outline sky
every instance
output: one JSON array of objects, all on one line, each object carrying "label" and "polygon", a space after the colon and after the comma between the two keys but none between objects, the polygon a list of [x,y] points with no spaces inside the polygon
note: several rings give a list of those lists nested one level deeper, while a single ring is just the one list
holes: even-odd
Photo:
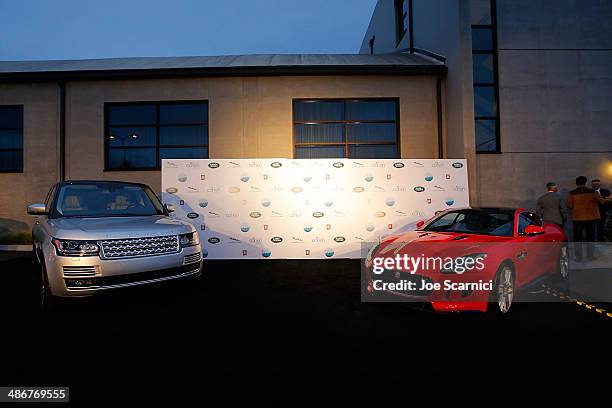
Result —
[{"label": "sky", "polygon": [[26,60],[73,59],[148,56],[173,56],[284,53],[358,53],[365,32],[377,0],[169,0],[165,1],[157,0],[0,0],[0,60]]}]

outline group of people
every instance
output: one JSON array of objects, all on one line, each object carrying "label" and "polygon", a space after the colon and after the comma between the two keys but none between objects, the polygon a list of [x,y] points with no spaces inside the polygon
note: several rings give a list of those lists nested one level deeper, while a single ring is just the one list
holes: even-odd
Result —
[{"label": "group of people", "polygon": [[[537,211],[544,221],[558,224],[563,229],[568,213],[567,208],[571,212],[573,227],[573,240],[580,243],[587,242],[587,258],[595,261],[593,242],[612,241],[610,227],[612,227],[612,198],[610,190],[603,188],[599,179],[592,179],[591,187],[587,187],[587,178],[579,175],[576,179],[576,189],[569,191],[566,204],[558,192],[558,188],[555,182],[546,183],[547,193],[541,196],[537,202]],[[582,244],[577,244],[575,248],[575,260],[578,262],[582,261]]]}]

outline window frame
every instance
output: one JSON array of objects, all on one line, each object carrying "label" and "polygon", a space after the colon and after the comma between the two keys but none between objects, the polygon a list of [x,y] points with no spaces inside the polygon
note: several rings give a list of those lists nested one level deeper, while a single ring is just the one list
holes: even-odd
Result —
[{"label": "window frame", "polygon": [[[294,98],[292,101],[292,132],[293,158],[296,158],[297,148],[302,147],[307,147],[344,146],[346,159],[351,159],[350,154],[350,146],[360,146],[358,145],[373,146],[383,145],[390,146],[397,145],[397,158],[401,158],[400,97],[352,97],[350,98]],[[348,142],[348,124],[369,124],[371,123],[394,123],[396,126],[396,142]],[[344,128],[344,142],[318,142],[296,143],[296,124],[306,124],[304,123],[319,124],[342,124]],[[295,116],[295,105],[300,102],[343,102],[343,120],[328,120],[316,121],[312,120],[304,121],[296,121]],[[347,102],[394,102],[396,121],[382,120],[363,120],[359,121],[347,119]]]},{"label": "window frame", "polygon": [[21,152],[21,161],[22,165],[21,168],[12,168],[0,169],[0,173],[23,173],[25,165],[25,139],[24,141],[25,133],[25,108],[23,104],[15,104],[11,105],[0,105],[0,109],[5,108],[21,108],[22,122],[21,120],[22,126],[20,127],[4,127],[0,126],[0,130],[6,130],[21,131],[22,144],[22,148],[4,148],[0,147],[0,151],[5,152]]},{"label": "window frame", "polygon": [[[161,165],[160,150],[164,148],[192,148],[196,147],[200,148],[205,147],[209,153],[206,158],[210,158],[210,130],[209,101],[205,99],[201,100],[179,100],[157,101],[117,102],[104,102],[104,172],[123,171],[161,171]],[[109,128],[128,128],[132,127],[150,127],[155,128],[155,146],[111,147],[109,143]],[[198,126],[206,126],[208,137],[208,143],[195,145],[160,145],[160,127],[177,127]],[[160,123],[160,107],[166,105],[180,105],[183,104],[201,104],[206,106],[206,115],[207,119],[205,123],[195,123],[191,124],[181,123]],[[110,125],[110,117],[110,108],[117,106],[145,106],[150,105],[155,106],[156,116],[155,124]],[[153,167],[115,167],[111,168],[109,162],[111,150],[130,149],[148,149],[155,149],[156,155],[156,165]]]},{"label": "window frame", "polygon": [[[478,116],[474,110],[474,128],[475,154],[501,154],[500,121],[500,105],[499,84],[498,61],[498,47],[497,30],[496,7],[496,0],[490,0],[491,24],[474,24],[470,25],[472,36],[474,29],[491,29],[491,39],[492,49],[488,50],[474,50],[472,47],[472,70],[473,68],[473,55],[489,55],[492,57],[493,71],[493,82],[476,82],[473,75],[473,97],[475,101],[476,88],[493,88],[494,94],[495,115]],[[478,146],[476,143],[476,130],[478,121],[495,120],[495,150],[478,150]]]}]

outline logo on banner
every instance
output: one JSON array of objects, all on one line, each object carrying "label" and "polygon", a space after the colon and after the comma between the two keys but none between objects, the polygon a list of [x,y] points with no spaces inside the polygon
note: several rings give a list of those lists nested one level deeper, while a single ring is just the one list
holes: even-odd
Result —
[{"label": "logo on banner", "polygon": [[236,168],[240,167],[240,164],[235,162],[230,161],[228,162],[229,166],[228,167],[232,168]]},{"label": "logo on banner", "polygon": [[432,168],[444,168],[445,166],[445,164],[443,162],[435,161],[432,164]]},{"label": "logo on banner", "polygon": [[416,186],[415,188],[414,186],[414,191],[417,192],[424,192],[425,190],[426,189],[422,186]]},{"label": "logo on banner", "polygon": [[208,162],[208,167],[212,169],[215,169],[220,167],[220,164],[216,162],[210,162],[209,164]]},{"label": "logo on banner", "polygon": [[334,237],[334,241],[338,243],[342,243],[346,241],[346,238],[342,236],[336,236],[338,237]]},{"label": "logo on banner", "polygon": [[249,192],[262,192],[261,188],[254,186],[250,186]]},{"label": "logo on banner", "polygon": [[271,251],[268,249],[263,249],[262,252],[262,256],[266,258],[270,257],[271,255]]},{"label": "logo on banner", "polygon": [[220,242],[220,239],[217,237],[210,237],[208,240],[208,242],[212,244],[216,244]]},{"label": "logo on banner", "polygon": [[240,231],[244,233],[248,232],[250,230],[250,226],[247,224],[242,224],[240,227]]},{"label": "logo on banner", "polygon": [[455,168],[461,168],[463,167],[463,163],[456,162],[452,164],[452,167]]},{"label": "logo on banner", "polygon": [[312,216],[316,218],[320,218],[324,216],[324,213],[319,211],[312,213]]},{"label": "logo on banner", "polygon": [[378,211],[373,215],[378,218],[382,218],[386,216],[386,213],[382,211]]},{"label": "logo on banner", "polygon": [[208,253],[209,254],[207,250],[204,247],[202,250],[202,257],[204,258],[208,257]]},{"label": "logo on banner", "polygon": [[387,198],[387,200],[385,202],[386,205],[390,207],[393,206],[394,206],[395,202],[396,201],[392,198]]},{"label": "logo on banner", "polygon": [[405,164],[401,162],[397,162],[393,164],[393,167],[397,168],[401,168],[405,167]]},{"label": "logo on banner", "polygon": [[280,243],[284,240],[282,239],[284,238],[276,236],[271,238],[271,242],[276,243]]},{"label": "logo on banner", "polygon": [[199,214],[198,214],[194,212],[191,212],[187,214],[187,217],[191,219],[194,219],[199,217]]},{"label": "logo on banner", "polygon": [[203,208],[207,207],[209,203],[207,199],[204,198],[199,200],[198,205]]},{"label": "logo on banner", "polygon": [[433,176],[431,173],[426,173],[424,177],[425,181],[429,182],[433,180],[434,177]]},{"label": "logo on banner", "polygon": [[296,186],[297,187],[292,187],[291,190],[293,193],[301,193],[303,191],[302,187]]},{"label": "logo on banner", "polygon": [[341,162],[336,162],[331,165],[335,168],[340,168],[344,167],[344,164]]},{"label": "logo on banner", "polygon": [[448,198],[445,200],[445,204],[448,206],[452,206],[455,202],[453,198]]},{"label": "logo on banner", "polygon": [[369,232],[373,232],[375,230],[375,226],[372,224],[368,224],[367,226],[366,224],[365,230]]},{"label": "logo on banner", "polygon": [[370,182],[374,180],[374,176],[370,174],[367,174],[364,178],[364,179],[366,182]]},{"label": "logo on banner", "polygon": [[312,176],[305,176],[304,178],[303,176],[303,181],[308,183],[309,182],[312,180]]},{"label": "logo on banner", "polygon": [[365,165],[363,163],[357,162],[353,162],[353,167],[360,168],[364,167]]},{"label": "logo on banner", "polygon": [[412,164],[411,162],[412,167],[424,167],[424,164],[420,162],[413,161]]},{"label": "logo on banner", "polygon": [[461,186],[457,185],[453,190],[453,191],[460,192],[464,192],[465,190],[465,186]]},{"label": "logo on banner", "polygon": [[353,188],[353,191],[357,193],[360,193],[365,191],[365,188],[360,186],[358,186]]},{"label": "logo on banner", "polygon": [[261,205],[264,207],[269,207],[271,205],[271,201],[267,198],[262,200]]},{"label": "logo on banner", "polygon": [[325,256],[328,257],[333,257],[334,253],[333,249],[330,248],[325,250]]},{"label": "logo on banner", "polygon": [[327,201],[323,204],[327,207],[331,207],[333,205],[333,201],[329,200]]},{"label": "logo on banner", "polygon": [[176,163],[167,161],[166,163],[165,161],[165,166],[163,167],[168,168],[178,168],[178,165]]},{"label": "logo on banner", "polygon": [[235,186],[230,186],[232,187],[228,187],[228,192],[232,194],[240,192],[240,188]]},{"label": "logo on banner", "polygon": [[174,187],[168,187],[166,190],[166,192],[170,194],[174,194],[178,192],[178,189]]},{"label": "logo on banner", "polygon": [[305,242],[301,239],[302,238],[297,237],[292,237],[292,239],[291,243],[296,243],[301,244]]},{"label": "logo on banner", "polygon": [[434,191],[438,191],[441,192],[446,190],[443,187],[435,185],[433,188]]},{"label": "logo on banner", "polygon": [[248,182],[250,180],[250,176],[248,174],[244,174],[240,176],[240,180],[243,182]]},{"label": "logo on banner", "polygon": [[209,214],[209,218],[219,218],[220,216],[221,215],[217,213],[212,211],[209,211],[208,214]]},{"label": "logo on banner", "polygon": [[239,243],[242,241],[238,239],[233,237],[229,237],[229,244],[234,244]]},{"label": "logo on banner", "polygon": [[177,178],[179,182],[185,182],[187,179],[187,175],[183,173],[179,174]]},{"label": "logo on banner", "polygon": [[273,162],[269,165],[273,168],[280,168],[282,165],[283,164],[277,161],[275,162]]},{"label": "logo on banner", "polygon": [[252,212],[250,212],[249,215],[251,218],[260,218],[262,214],[260,212],[254,211]]}]

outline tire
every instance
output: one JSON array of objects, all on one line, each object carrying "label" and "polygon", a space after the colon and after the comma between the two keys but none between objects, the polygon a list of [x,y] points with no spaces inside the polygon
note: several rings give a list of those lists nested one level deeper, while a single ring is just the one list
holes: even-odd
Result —
[{"label": "tire", "polygon": [[45,266],[42,261],[39,265],[40,278],[39,283],[39,303],[40,309],[43,314],[49,314],[53,312],[57,309],[59,301],[57,297],[53,296],[50,290],[49,284],[48,277]]},{"label": "tire", "polygon": [[496,273],[493,283],[493,290],[491,291],[488,309],[489,312],[496,315],[505,315],[509,312],[515,297],[516,288],[515,273],[511,264],[507,263],[501,264]]},{"label": "tire", "polygon": [[561,277],[564,281],[568,278],[570,270],[569,267],[569,247],[565,244],[560,248],[557,264],[557,275]]}]

